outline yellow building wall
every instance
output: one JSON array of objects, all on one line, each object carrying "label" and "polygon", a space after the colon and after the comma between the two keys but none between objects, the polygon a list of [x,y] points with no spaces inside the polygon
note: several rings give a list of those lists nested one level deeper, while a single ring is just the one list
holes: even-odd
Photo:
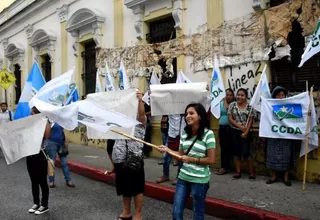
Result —
[{"label": "yellow building wall", "polygon": [[14,2],[16,0],[1,0],[0,3],[0,13],[2,11]]}]

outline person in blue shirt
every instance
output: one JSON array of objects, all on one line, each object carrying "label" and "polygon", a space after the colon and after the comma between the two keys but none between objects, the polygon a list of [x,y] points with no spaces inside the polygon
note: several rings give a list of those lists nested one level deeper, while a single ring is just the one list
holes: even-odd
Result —
[{"label": "person in blue shirt", "polygon": [[232,89],[228,88],[226,91],[226,97],[224,101],[220,102],[220,108],[221,116],[219,120],[219,138],[221,153],[221,167],[215,174],[219,175],[223,175],[227,173],[231,169],[232,153],[232,138],[231,128],[229,124],[228,116],[228,112],[229,104],[233,102],[235,99],[234,91]]},{"label": "person in blue shirt", "polygon": [[[55,161],[57,154],[58,153],[61,163],[61,165],[67,186],[72,188],[76,186],[72,183],[72,182],[69,169],[67,162],[67,158],[68,152],[66,151],[62,151],[62,148],[67,147],[66,143],[65,145],[65,137],[64,132],[62,127],[56,123],[54,123],[51,129],[51,134],[47,142],[46,148],[48,153],[49,158]],[[55,187],[55,177],[50,175],[49,180],[49,185],[50,189]]]}]

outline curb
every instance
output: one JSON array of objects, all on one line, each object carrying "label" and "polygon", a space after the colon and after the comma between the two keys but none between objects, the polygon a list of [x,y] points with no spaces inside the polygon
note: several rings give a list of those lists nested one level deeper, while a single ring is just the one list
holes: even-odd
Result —
[{"label": "curb", "polygon": [[[264,210],[230,202],[213,198],[211,197],[207,197],[205,202],[206,206],[205,214],[225,219],[232,219],[255,220],[298,220],[299,218],[284,215]],[[114,175],[104,175],[105,170],[96,168],[80,163],[72,161],[68,161],[68,165],[70,170],[74,173],[99,181],[106,183],[110,185],[114,185],[115,183]],[[144,195],[152,198],[170,203],[173,203],[175,189],[171,187],[164,186],[146,181],[145,186],[145,191]],[[191,199],[189,199],[187,203],[187,207],[190,208],[192,207]],[[60,168],[61,166],[60,161],[57,157],[56,166]]]}]

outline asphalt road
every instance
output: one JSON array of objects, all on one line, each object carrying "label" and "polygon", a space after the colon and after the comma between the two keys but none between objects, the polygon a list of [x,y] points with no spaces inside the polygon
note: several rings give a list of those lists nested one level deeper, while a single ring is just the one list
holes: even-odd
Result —
[{"label": "asphalt road", "polygon": [[[50,190],[49,207],[50,211],[40,216],[36,216],[28,213],[28,209],[33,205],[31,191],[31,183],[26,168],[26,164],[24,159],[14,164],[7,166],[3,157],[0,157],[0,219],[3,220],[89,220],[115,220],[122,210],[121,198],[117,196],[114,187],[74,174],[71,175],[76,186],[75,188],[70,188],[66,187],[61,170],[57,168],[56,188]],[[143,220],[171,220],[172,205],[153,199],[145,198],[143,213]],[[190,210],[185,210],[185,220],[192,220],[192,214]],[[216,220],[217,218],[206,216],[204,220]]]}]

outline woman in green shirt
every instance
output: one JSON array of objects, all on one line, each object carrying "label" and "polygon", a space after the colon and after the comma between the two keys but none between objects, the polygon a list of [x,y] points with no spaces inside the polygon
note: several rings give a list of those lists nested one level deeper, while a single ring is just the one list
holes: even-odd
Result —
[{"label": "woman in green shirt", "polygon": [[[205,199],[209,185],[211,173],[210,172],[209,165],[213,165],[215,162],[215,137],[213,131],[209,129],[209,123],[207,119],[207,114],[205,109],[200,103],[192,103],[187,106],[185,113],[186,126],[181,134],[179,152],[183,164],[180,170],[176,187],[173,209],[173,220],[183,220],[183,213],[187,199],[191,193],[193,201],[193,220],[204,220],[204,215]],[[172,150],[162,145],[159,150],[165,152],[169,152]]]}]

